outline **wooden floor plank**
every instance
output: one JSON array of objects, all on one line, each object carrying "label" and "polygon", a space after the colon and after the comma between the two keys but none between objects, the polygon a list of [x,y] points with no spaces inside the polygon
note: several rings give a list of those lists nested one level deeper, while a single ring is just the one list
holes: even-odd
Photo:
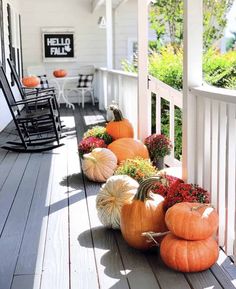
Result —
[{"label": "wooden floor plank", "polygon": [[9,174],[14,164],[15,163],[18,156],[18,154],[16,153],[7,153],[4,158],[4,163],[3,161],[0,165],[0,189],[1,189]]},{"label": "wooden floor plank", "polygon": [[146,255],[150,263],[154,273],[160,285],[161,289],[192,289],[189,285],[183,274],[181,273],[168,268],[162,261],[160,257],[159,251],[158,249],[154,250],[153,248],[153,251],[146,253]]},{"label": "wooden floor plank", "polygon": [[52,185],[52,190],[50,206],[45,252],[43,264],[43,271],[41,285],[41,289],[69,289],[69,261],[68,218],[68,196],[67,189],[61,183],[67,176],[67,150],[66,145],[54,150],[55,156],[55,167]]},{"label": "wooden floor plank", "polygon": [[113,230],[109,230],[103,227],[99,221],[97,216],[96,207],[96,196],[100,188],[100,184],[98,184],[86,181],[86,191],[89,210],[90,221],[91,223],[93,240],[98,271],[100,289],[106,289],[110,288],[115,289],[126,289],[130,288],[128,281],[126,277],[127,273],[122,261]]},{"label": "wooden floor plank", "polygon": [[[88,212],[86,199],[82,177],[77,146],[77,135],[75,131],[75,123],[73,118],[69,125],[70,131],[74,131],[74,135],[70,135],[70,140],[67,144],[68,156],[68,180],[69,204],[70,226],[70,246],[71,278],[71,288],[84,289],[98,289],[99,287],[97,275],[97,271],[93,246],[92,238],[90,230],[90,225]],[[82,244],[81,245],[78,239],[79,238]],[[84,234],[84,232],[88,232],[88,234]],[[86,242],[86,246],[82,245]]]},{"label": "wooden floor plank", "polygon": [[40,166],[41,156],[42,155],[39,154],[31,156],[28,164],[21,182],[15,199],[13,204],[1,237],[0,242],[0,252],[1,260],[5,261],[0,263],[0,289],[7,289],[11,287],[11,284],[21,243],[24,232],[25,227],[27,220],[29,208],[30,208],[33,195],[37,178],[37,173]]},{"label": "wooden floor plank", "polygon": [[16,275],[18,276],[14,276],[14,277],[11,289],[26,289],[28,288],[33,289],[37,289],[40,287],[40,283],[41,277],[40,275]]},{"label": "wooden floor plank", "polygon": [[222,287],[211,272],[210,270],[207,270],[202,272],[196,273],[191,273],[185,274],[186,277],[189,282],[194,289],[211,288],[218,289],[222,289]]},{"label": "wooden floor plank", "polygon": [[[53,176],[53,170],[54,166],[53,159],[54,155],[48,153],[43,155],[42,162],[39,173],[36,185],[34,196],[31,207],[20,251],[16,268],[15,273],[17,275],[30,275],[41,274],[42,270],[42,265],[44,250],[46,234],[50,201],[51,193],[52,188],[51,188]],[[31,287],[27,287],[24,289],[31,289]]]},{"label": "wooden floor plank", "polygon": [[[126,276],[129,282],[131,288],[140,289],[146,288],[151,289],[158,289],[160,288],[150,265],[147,260],[146,256],[143,252],[136,250],[130,247],[123,239],[120,230],[115,232],[117,242],[124,266],[125,266],[127,274]],[[185,288],[180,288],[183,289]]]},{"label": "wooden floor plank", "polygon": [[[20,183],[24,174],[25,169],[28,163],[30,156],[29,154],[23,154],[18,156],[16,161],[14,163],[14,157],[13,155],[13,160],[14,164],[10,172],[7,177],[7,178],[6,182],[4,179],[4,183],[0,191],[0,235],[3,229],[10,210]],[[6,162],[6,167],[9,165]],[[9,170],[6,168],[6,172],[7,171]],[[9,157],[11,157],[10,154]]]}]

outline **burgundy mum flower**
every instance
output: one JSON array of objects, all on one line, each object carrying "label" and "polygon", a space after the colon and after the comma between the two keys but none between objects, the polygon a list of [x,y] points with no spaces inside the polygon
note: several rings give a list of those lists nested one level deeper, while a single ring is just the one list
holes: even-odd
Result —
[{"label": "burgundy mum flower", "polygon": [[176,188],[176,186],[172,186],[167,194],[167,195],[164,202],[164,207],[166,210],[174,205],[174,204],[182,202],[192,202],[205,203],[209,203],[210,199],[209,192],[208,192],[202,188],[197,185],[181,183],[180,182]]},{"label": "burgundy mum flower", "polygon": [[108,146],[104,143],[106,142],[102,139],[94,137],[89,137],[87,138],[82,140],[79,144],[79,152],[81,156],[82,156],[87,153],[90,153],[93,149],[98,148],[105,148]]}]

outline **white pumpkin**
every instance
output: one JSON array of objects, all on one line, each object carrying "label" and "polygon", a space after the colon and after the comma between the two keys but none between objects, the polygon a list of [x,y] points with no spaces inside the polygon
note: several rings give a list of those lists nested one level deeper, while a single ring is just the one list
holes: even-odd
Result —
[{"label": "white pumpkin", "polygon": [[96,206],[98,214],[99,219],[104,226],[115,229],[120,229],[120,215],[123,204],[127,203],[132,200],[139,186],[138,182],[126,175],[117,175],[109,178],[106,183],[101,188],[97,196],[96,201]]},{"label": "white pumpkin", "polygon": [[108,149],[104,148],[95,148],[91,153],[85,154],[83,155],[82,164],[82,168],[84,173],[88,178],[89,179],[96,182],[105,182],[109,177],[113,175],[115,170],[117,166],[117,159],[114,153]]}]

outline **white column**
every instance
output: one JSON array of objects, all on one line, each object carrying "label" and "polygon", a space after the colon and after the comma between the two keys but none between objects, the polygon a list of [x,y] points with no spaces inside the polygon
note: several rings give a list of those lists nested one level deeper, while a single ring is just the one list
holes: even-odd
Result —
[{"label": "white column", "polygon": [[106,32],[107,50],[107,67],[108,69],[112,69],[113,67],[113,17],[112,4],[112,0],[106,0]]},{"label": "white column", "polygon": [[148,85],[148,28],[149,26],[148,21],[149,15],[148,10],[149,12],[148,6],[150,1],[146,0],[138,0],[138,121],[138,138],[142,140],[150,134],[151,130],[151,100],[147,85]]},{"label": "white column", "polygon": [[203,9],[202,0],[184,0],[184,73],[183,96],[183,178],[188,181],[194,183],[196,182],[196,152],[197,148],[196,123],[197,122],[196,115],[196,97],[189,92],[189,87],[202,86],[202,65],[203,43]]}]

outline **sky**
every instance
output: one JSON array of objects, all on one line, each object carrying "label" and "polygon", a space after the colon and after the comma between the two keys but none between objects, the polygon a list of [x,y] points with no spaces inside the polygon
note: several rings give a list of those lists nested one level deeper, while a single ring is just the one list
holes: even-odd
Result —
[{"label": "sky", "polygon": [[236,0],[235,0],[233,5],[229,13],[228,14],[227,19],[228,17],[228,22],[225,32],[225,37],[227,38],[231,38],[232,36],[232,35],[231,31],[236,32]]}]

